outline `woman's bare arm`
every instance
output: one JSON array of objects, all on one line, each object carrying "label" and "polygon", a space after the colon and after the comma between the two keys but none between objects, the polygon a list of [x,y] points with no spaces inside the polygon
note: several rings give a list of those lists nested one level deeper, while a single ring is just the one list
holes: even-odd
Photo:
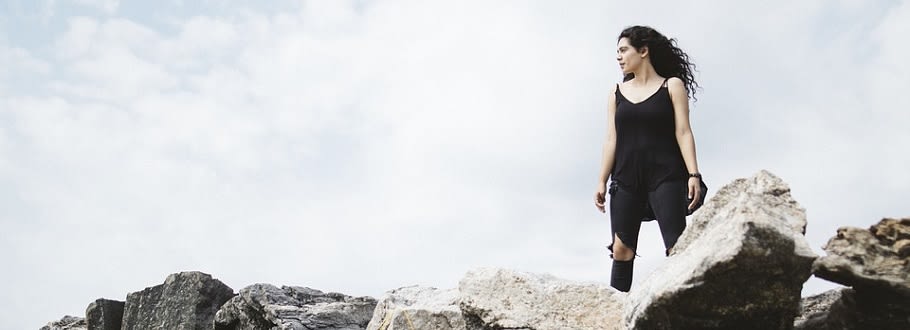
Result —
[{"label": "woman's bare arm", "polygon": [[608,179],[614,165],[616,144],[615,116],[616,110],[616,85],[614,85],[608,96],[606,128],[606,134],[602,152],[602,161],[599,176],[599,185],[604,185]]},{"label": "woman's bare arm", "polygon": [[694,136],[691,130],[689,119],[689,102],[687,93],[683,81],[678,78],[674,77],[669,79],[668,85],[674,110],[675,126],[675,134],[686,166],[689,173],[698,173],[698,168]]},{"label": "woman's bare arm", "polygon": [[[689,120],[688,96],[683,81],[675,77],[669,80],[668,85],[674,110],[675,128],[677,141],[688,172],[691,173],[698,173],[698,168],[695,143]],[[688,188],[687,193],[690,203],[688,207],[691,211],[700,201],[700,197],[701,187],[699,182],[700,178],[695,178],[689,177],[687,184]]]},{"label": "woman's bare arm", "polygon": [[604,144],[602,150],[602,159],[598,182],[595,191],[595,207],[602,213],[606,213],[605,205],[606,201],[606,192],[605,186],[614,165],[615,158],[616,140],[615,120],[616,104],[615,96],[616,90],[615,84],[608,98],[606,128],[606,134]]}]

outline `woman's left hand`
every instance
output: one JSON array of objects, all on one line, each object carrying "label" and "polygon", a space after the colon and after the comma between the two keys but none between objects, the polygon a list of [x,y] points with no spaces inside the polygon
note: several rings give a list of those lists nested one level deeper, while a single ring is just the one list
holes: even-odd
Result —
[{"label": "woman's left hand", "polygon": [[700,178],[694,177],[690,177],[688,181],[688,199],[690,202],[688,209],[691,210],[698,204],[700,197],[700,188],[701,190],[700,182]]}]

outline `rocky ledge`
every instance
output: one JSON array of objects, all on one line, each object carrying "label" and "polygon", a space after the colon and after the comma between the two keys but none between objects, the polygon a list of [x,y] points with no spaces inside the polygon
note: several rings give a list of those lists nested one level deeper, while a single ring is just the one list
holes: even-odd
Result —
[{"label": "rocky ledge", "polygon": [[848,227],[839,228],[836,236],[830,239],[824,248],[828,255],[814,261],[813,268],[815,276],[851,287],[847,289],[836,289],[805,299],[802,308],[801,318],[796,321],[796,329],[910,329],[910,218],[896,219],[886,218],[867,229]]},{"label": "rocky ledge", "polygon": [[[505,269],[481,268],[468,271],[456,288],[444,289],[411,285],[388,291],[378,300],[371,297],[356,297],[299,286],[250,285],[235,293],[230,287],[202,272],[185,272],[169,275],[163,284],[128,294],[125,301],[99,299],[88,305],[85,318],[67,316],[40,329],[194,329],[407,330],[424,329],[459,330],[520,329],[530,330],[581,329],[910,329],[910,219],[885,219],[867,229],[841,228],[824,248],[828,255],[819,258],[811,251],[803,235],[807,224],[805,210],[792,198],[788,184],[765,170],[750,177],[735,180],[722,188],[698,211],[666,261],[639,285],[627,293],[617,291],[605,283],[572,281],[552,276]],[[811,274],[846,286],[811,297],[800,299],[801,287]]]}]

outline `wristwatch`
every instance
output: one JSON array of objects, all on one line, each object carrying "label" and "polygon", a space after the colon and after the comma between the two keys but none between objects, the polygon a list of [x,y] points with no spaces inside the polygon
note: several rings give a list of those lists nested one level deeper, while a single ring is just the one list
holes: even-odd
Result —
[{"label": "wristwatch", "polygon": [[701,173],[695,172],[697,173],[689,173],[688,176],[690,178],[694,178],[692,177],[699,178],[700,181],[702,177]]}]

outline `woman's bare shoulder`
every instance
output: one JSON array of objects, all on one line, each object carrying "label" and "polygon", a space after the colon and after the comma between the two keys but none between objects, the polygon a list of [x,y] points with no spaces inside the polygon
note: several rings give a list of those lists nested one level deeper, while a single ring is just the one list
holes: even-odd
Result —
[{"label": "woman's bare shoulder", "polygon": [[667,82],[667,86],[671,95],[682,93],[682,95],[686,95],[686,89],[685,84],[681,78],[675,77],[670,77]]},{"label": "woman's bare shoulder", "polygon": [[683,80],[677,77],[671,77],[668,79],[667,86],[671,88],[676,87],[680,87],[684,88],[684,84]]}]

